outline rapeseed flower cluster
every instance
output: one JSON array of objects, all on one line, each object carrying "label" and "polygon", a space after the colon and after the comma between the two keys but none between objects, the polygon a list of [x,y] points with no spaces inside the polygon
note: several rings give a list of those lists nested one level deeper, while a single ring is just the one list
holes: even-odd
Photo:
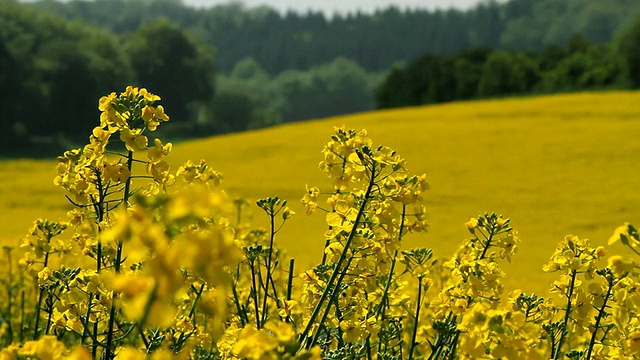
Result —
[{"label": "rapeseed flower cluster", "polygon": [[[74,208],[63,222],[38,219],[22,241],[19,259],[12,248],[5,248],[0,284],[7,294],[0,299],[0,359],[507,359],[640,359],[640,272],[634,259],[608,255],[605,247],[592,247],[588,240],[571,235],[562,240],[542,270],[558,275],[548,294],[504,293],[502,263],[514,260],[521,240],[508,218],[491,212],[475,217],[464,224],[470,235],[450,258],[437,257],[430,248],[405,249],[405,237],[428,230],[423,197],[428,187],[427,176],[410,174],[404,159],[388,147],[375,145],[366,132],[337,127],[323,148],[319,169],[333,181],[330,189],[308,186],[301,200],[308,216],[320,211],[326,222],[322,260],[313,268],[300,271],[277,244],[281,229],[297,214],[278,196],[257,200],[255,210],[262,214],[264,227],[254,227],[243,218],[249,202],[229,199],[221,187],[222,176],[204,161],[188,161],[173,172],[167,160],[174,146],[159,139],[149,140],[149,133],[168,120],[158,96],[140,88],[128,87],[124,92],[99,99],[100,121],[84,147],[65,152],[59,159],[54,183],[64,189]],[[627,223],[616,230],[609,243],[619,241],[637,252],[640,237],[633,226]]]}]

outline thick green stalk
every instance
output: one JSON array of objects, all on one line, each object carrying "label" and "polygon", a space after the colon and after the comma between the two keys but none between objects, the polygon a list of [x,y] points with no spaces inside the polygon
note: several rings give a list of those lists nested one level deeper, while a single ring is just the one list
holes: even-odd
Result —
[{"label": "thick green stalk", "polygon": [[461,332],[460,330],[456,330],[456,334],[454,336],[452,343],[452,345],[449,356],[449,359],[456,359],[456,355],[457,347],[459,340],[459,339]]},{"label": "thick green stalk", "polygon": [[422,293],[422,276],[418,277],[419,282],[418,287],[418,293],[417,298],[416,311],[414,325],[412,336],[411,345],[409,353],[409,360],[412,360],[414,351],[417,344],[416,341],[419,321]]},{"label": "thick green stalk", "polygon": [[590,360],[591,358],[592,351],[594,347],[598,330],[600,328],[600,324],[605,315],[605,310],[607,306],[607,303],[611,295],[612,289],[614,285],[614,281],[610,274],[608,280],[607,278],[608,284],[607,292],[602,305],[598,311],[594,328],[589,344],[588,352],[587,353],[586,360]]},{"label": "thick green stalk", "polygon": [[41,310],[44,293],[44,289],[42,288],[41,287],[39,294],[37,307],[35,317],[35,321],[34,334],[32,340],[37,340],[38,336],[38,332],[40,317],[40,310]]},{"label": "thick green stalk", "polygon": [[139,334],[147,346],[147,340],[144,334],[144,327],[147,321],[153,303],[156,299],[157,288],[157,284],[154,284],[147,300],[144,307],[143,314],[142,318],[138,322],[138,328]]},{"label": "thick green stalk", "polygon": [[295,259],[291,257],[289,265],[289,271],[287,285],[287,291],[286,300],[291,300],[292,294],[294,271],[294,265]]},{"label": "thick green stalk", "polygon": [[261,327],[258,302],[258,288],[256,282],[256,275],[254,265],[252,262],[250,265],[251,272],[252,286],[252,296],[255,310],[256,326],[259,330]]},{"label": "thick green stalk", "polygon": [[[338,293],[340,290],[340,286],[347,274],[347,270],[348,270],[354,257],[355,256],[351,256],[344,267],[344,271],[340,271],[340,276],[337,281],[336,285],[333,289],[329,298],[329,302],[325,308],[322,316],[319,322],[320,324],[324,324],[328,316],[332,304],[336,305],[336,311],[339,312],[338,305]],[[308,346],[309,349],[314,346],[317,341],[320,334],[318,330],[318,332],[316,332]],[[340,316],[337,316],[338,320],[342,320]],[[343,331],[339,327],[339,332]]]},{"label": "thick green stalk", "polygon": [[25,307],[25,292],[23,289],[21,292],[21,306],[20,327],[19,339],[20,343],[22,343],[24,339],[24,333],[25,325],[24,327],[26,310]]},{"label": "thick green stalk", "polygon": [[83,332],[81,336],[81,341],[79,342],[83,345],[88,335],[89,324],[89,320],[91,312],[91,306],[93,299],[93,293],[89,293],[89,299],[87,305],[87,310],[84,322],[83,323]]},{"label": "thick green stalk", "polygon": [[[131,194],[130,193],[131,185],[132,181],[132,177],[130,176],[125,183],[123,198],[123,202],[127,208],[130,205],[128,201]],[[127,167],[130,173],[132,172],[132,168],[134,159],[133,157],[133,153],[132,151],[128,151],[127,158]]]},{"label": "thick green stalk", "polygon": [[240,318],[241,325],[244,329],[245,324],[249,322],[246,312],[242,310],[241,306],[239,302],[239,299],[236,287],[236,286],[235,282],[232,286],[233,298],[238,314]]},{"label": "thick green stalk", "polygon": [[565,339],[566,338],[568,322],[570,318],[571,307],[572,303],[571,300],[575,286],[575,282],[577,277],[577,270],[572,270],[570,283],[568,288],[569,292],[567,296],[568,300],[562,327],[559,340],[556,349],[552,349],[553,351],[553,359],[556,360],[559,358],[562,346]]},{"label": "thick green stalk", "polygon": [[[322,265],[324,265],[326,264],[327,256],[326,250],[327,248],[330,244],[330,239],[327,239],[325,242],[324,248],[323,251],[323,256],[321,262]],[[331,229],[331,227],[328,228]]]},{"label": "thick green stalk", "polygon": [[[385,286],[376,315],[376,319],[380,319],[379,318],[386,306],[385,305],[390,287],[392,281],[398,254],[398,250],[395,250],[392,260],[392,262]],[[406,213],[406,204],[403,204],[401,220],[400,228],[398,238],[400,242],[402,240]]]},{"label": "thick green stalk", "polygon": [[[444,338],[441,334],[438,334],[435,343],[432,347],[432,352],[427,360],[438,359],[444,348],[448,340]],[[453,317],[453,313],[450,311],[447,316],[446,321],[448,323],[451,321],[455,321],[455,317]]]},{"label": "thick green stalk", "polygon": [[[44,295],[44,288],[40,288],[40,292],[39,294],[35,317],[35,324],[34,331],[33,340],[37,340],[40,317],[40,313],[42,305],[42,303]],[[43,269],[47,267],[50,253],[46,252],[43,264]],[[49,243],[51,239],[51,238],[50,234],[47,234],[47,243]]]},{"label": "thick green stalk", "polygon": [[53,308],[53,304],[51,302],[49,305],[49,301],[53,301],[51,300],[49,300],[47,305],[48,305],[48,311],[47,322],[45,328],[45,335],[49,335],[50,328],[52,321]]},{"label": "thick green stalk", "polygon": [[484,259],[493,239],[493,237],[495,234],[495,229],[492,227],[484,247],[483,251],[479,257],[475,260],[480,260]]},{"label": "thick green stalk", "polygon": [[[262,318],[261,322],[262,324],[266,323],[267,317],[267,302],[268,298],[269,286],[270,282],[273,283],[272,272],[272,268],[271,270],[274,243],[275,235],[275,210],[271,207],[271,212],[268,214],[270,218],[270,237],[268,258],[266,260],[266,278],[265,289],[262,307]],[[274,292],[274,297],[278,298],[277,296]]]},{"label": "thick green stalk", "polygon": [[[99,194],[99,198],[97,202],[92,198],[93,205],[97,220],[97,228],[99,234],[101,231],[101,224],[104,220],[105,212],[105,204],[107,189],[103,189],[101,177],[99,172],[96,172],[96,186]],[[89,334],[89,324],[94,294],[92,292],[89,296],[89,300],[87,304],[87,310],[82,337],[82,342],[84,342],[87,336],[91,335],[92,341],[92,358],[95,359],[97,355],[99,344],[97,340],[98,330],[98,320],[93,325],[93,333]],[[96,255],[96,272],[99,273],[102,271],[102,241],[98,235]],[[96,292],[95,297],[96,302],[100,300],[100,294]]]},{"label": "thick green stalk", "polygon": [[[110,314],[108,321],[108,327],[105,359],[108,360],[115,356],[114,351],[113,341],[114,335],[114,330],[116,311],[116,301],[117,293],[113,292]],[[116,257],[114,263],[115,272],[119,274],[122,261],[123,246],[122,241],[117,241]],[[123,202],[127,208],[130,204],[129,203],[130,191],[132,180],[131,176],[129,176],[125,183],[123,198]],[[127,166],[130,174],[132,170],[133,160],[133,152],[128,150],[127,161]]]},{"label": "thick green stalk", "polygon": [[350,233],[348,237],[343,250],[335,266],[327,285],[314,309],[308,322],[300,337],[300,341],[305,349],[304,343],[307,339],[315,321],[320,312],[332,289],[339,287],[340,283],[333,285],[340,272],[342,265],[346,258],[352,242],[355,237],[360,220],[363,215],[370,196],[375,183],[376,171],[375,164],[372,169],[368,187],[366,191],[361,205],[358,212]]}]

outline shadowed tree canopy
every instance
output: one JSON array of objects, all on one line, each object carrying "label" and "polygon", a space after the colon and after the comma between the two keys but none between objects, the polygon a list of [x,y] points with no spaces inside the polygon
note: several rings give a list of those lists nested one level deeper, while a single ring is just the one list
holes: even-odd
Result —
[{"label": "shadowed tree canopy", "polygon": [[618,52],[624,60],[631,84],[635,88],[640,88],[640,12],[636,14],[633,22],[626,28],[622,30],[618,38],[617,45]]},{"label": "shadowed tree canopy", "polygon": [[208,8],[198,9],[181,4],[179,0],[104,0],[59,2],[44,0],[34,5],[45,8],[72,19],[81,19],[107,27],[118,33],[132,32],[162,16],[198,35],[205,41],[220,50],[216,58],[218,70],[226,74],[242,59],[253,57],[263,69],[273,76],[288,69],[305,70],[328,63],[339,57],[345,57],[355,61],[367,71],[385,71],[398,61],[411,61],[426,53],[437,55],[451,55],[474,46],[525,51],[538,51],[548,46],[565,44],[573,34],[582,33],[592,42],[599,44],[610,41],[613,35],[640,7],[638,0],[514,0],[506,1],[486,0],[466,11],[453,9],[431,11],[390,7],[368,14],[362,12],[329,16],[319,12],[298,13],[291,11],[284,14],[266,6],[248,7],[241,2],[231,2]]},{"label": "shadowed tree canopy", "polygon": [[[374,109],[374,88],[379,107],[404,106],[510,94],[610,88],[628,85],[627,81],[640,88],[640,20],[631,21],[640,4],[637,0],[615,0],[605,3],[588,0],[536,0],[486,1],[469,10],[413,10],[390,7],[371,14],[357,13],[328,17],[318,12],[282,14],[269,7],[246,8],[239,2],[203,9],[190,8],[178,0],[81,0],[66,2],[44,0],[34,3],[19,3],[15,0],[0,0],[0,145],[1,149],[32,148],[38,144],[83,140],[97,118],[96,99],[129,84],[147,87],[160,95],[174,122],[170,136],[186,137],[269,126],[278,123],[330,116]],[[614,47],[605,44],[621,26],[625,30]],[[216,45],[215,63],[222,75],[214,77],[214,49]],[[220,88],[220,96],[215,99],[215,90]]]},{"label": "shadowed tree canopy", "polygon": [[130,35],[125,44],[125,48],[131,60],[132,67],[136,74],[138,84],[151,89],[161,97],[164,105],[167,109],[171,109],[169,114],[174,120],[181,121],[193,120],[195,113],[193,107],[211,100],[214,94],[214,61],[213,48],[203,44],[176,25],[164,18],[139,28],[140,30]]},{"label": "shadowed tree canopy", "polygon": [[481,96],[492,96],[525,92],[531,90],[540,78],[538,66],[536,62],[523,53],[512,53],[504,51],[498,51],[489,55],[484,65],[478,86],[478,94]]},{"label": "shadowed tree canopy", "polygon": [[70,22],[45,12],[30,8],[9,0],[0,0],[0,139],[0,150],[7,151],[44,146],[54,143],[56,138],[64,138],[72,140],[84,140],[87,134],[97,123],[98,112],[96,99],[116,88],[121,88],[132,75],[126,57],[120,48],[116,37],[109,32],[78,22]]}]

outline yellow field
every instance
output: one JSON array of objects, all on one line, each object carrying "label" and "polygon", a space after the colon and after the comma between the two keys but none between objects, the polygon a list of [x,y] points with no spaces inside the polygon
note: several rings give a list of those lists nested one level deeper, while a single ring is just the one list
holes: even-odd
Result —
[{"label": "yellow field", "polygon": [[[407,246],[432,247],[436,255],[448,256],[467,235],[463,222],[486,211],[495,211],[511,218],[523,241],[513,265],[506,267],[509,287],[519,286],[527,290],[544,291],[552,277],[542,273],[541,268],[564,235],[572,234],[591,239],[593,243],[604,244],[615,228],[626,221],[640,225],[640,140],[640,92],[608,92],[547,96],[531,98],[469,102],[374,112],[288,125],[256,131],[204,139],[175,145],[172,157],[175,166],[187,159],[203,159],[225,175],[224,186],[232,196],[244,196],[252,199],[275,195],[288,199],[298,213],[280,235],[281,245],[305,267],[320,259],[323,243],[323,214],[306,217],[298,201],[305,191],[305,184],[328,187],[324,175],[317,170],[321,149],[335,124],[368,131],[375,143],[390,146],[406,158],[409,170],[414,173],[427,173],[432,188],[426,194],[430,223],[430,233],[411,237]],[[0,161],[0,233],[4,244],[16,243],[36,217],[63,218],[67,205],[62,192],[52,185],[55,161]],[[267,219],[254,211],[254,224]],[[610,251],[624,252],[622,245],[617,244]]]}]

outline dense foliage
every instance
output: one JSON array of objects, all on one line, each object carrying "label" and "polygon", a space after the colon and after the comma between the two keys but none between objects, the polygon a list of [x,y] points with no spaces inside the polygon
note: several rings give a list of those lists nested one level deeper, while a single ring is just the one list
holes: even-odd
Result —
[{"label": "dense foliage", "polygon": [[3,152],[30,149],[39,146],[46,149],[69,141],[78,142],[93,128],[92,120],[97,115],[95,100],[101,94],[129,83],[142,81],[152,84],[162,92],[173,96],[170,105],[175,107],[178,121],[191,122],[197,111],[189,111],[192,107],[208,103],[213,95],[213,52],[180,28],[165,21],[160,21],[143,26],[137,31],[124,37],[119,37],[105,30],[79,22],[70,22],[45,12],[20,5],[10,0],[0,0],[0,9],[0,148]]},{"label": "dense foliage", "polygon": [[[12,0],[0,0],[0,151],[4,154],[36,154],[78,143],[91,128],[90,119],[96,115],[94,100],[101,94],[128,84],[146,84],[166,98],[177,122],[171,132],[162,135],[170,140],[257,128],[275,124],[383,108],[517,94],[634,86],[639,85],[637,48],[640,43],[636,1],[616,0],[605,6],[598,2],[581,0],[553,1],[514,0],[503,4],[488,2],[468,11],[433,11],[401,10],[393,7],[370,14],[337,15],[329,18],[320,13],[282,14],[266,7],[248,9],[237,3],[197,10],[172,0],[109,0],[58,2],[49,0],[24,5]],[[69,98],[68,93],[82,94]]]},{"label": "dense foliage", "polygon": [[18,147],[29,138],[33,140],[60,132],[72,135],[92,129],[91,119],[95,117],[95,98],[113,87],[120,86],[131,78],[126,58],[115,37],[105,32],[77,23],[69,23],[62,19],[3,0],[0,7],[0,148],[6,150]]},{"label": "dense foliage", "polygon": [[388,75],[376,92],[376,101],[379,108],[396,107],[500,96],[512,94],[547,93],[619,87],[627,87],[637,73],[638,55],[632,49],[640,43],[640,38],[627,35],[623,38],[622,46],[618,49],[611,44],[595,45],[580,35],[575,35],[565,46],[553,46],[539,52],[518,52],[481,48],[465,51],[455,56],[448,55],[442,56],[424,55],[403,68],[396,68]]},{"label": "dense foliage", "polygon": [[[573,359],[640,358],[640,269],[633,259],[610,256],[604,246],[592,247],[589,241],[570,234],[561,240],[542,271],[558,274],[547,297],[515,291],[505,295],[501,263],[513,261],[521,240],[508,219],[494,213],[481,215],[465,223],[470,236],[450,259],[437,258],[429,248],[404,249],[405,238],[426,230],[423,195],[427,188],[426,175],[410,175],[403,158],[389,147],[374,145],[366,132],[336,128],[323,148],[320,168],[333,182],[332,190],[308,187],[302,201],[308,214],[323,212],[328,226],[321,263],[296,275],[295,266],[276,245],[280,230],[294,214],[285,201],[274,196],[256,201],[257,210],[266,214],[266,229],[246,224],[242,211],[250,211],[244,201],[231,201],[220,187],[221,175],[205,163],[186,162],[174,173],[166,164],[174,146],[148,137],[169,119],[157,96],[144,89],[129,87],[123,92],[102,97],[99,102],[100,120],[84,147],[67,151],[59,157],[54,184],[63,188],[74,207],[65,223],[38,219],[22,241],[20,254],[6,246],[0,282],[6,295],[0,299],[0,356],[4,359],[450,359]],[[625,224],[616,229],[609,243],[621,242],[640,255],[640,235],[634,226]]]},{"label": "dense foliage", "polygon": [[164,17],[200,35],[205,41],[221,50],[217,58],[218,70],[227,73],[242,59],[252,57],[271,75],[290,69],[306,70],[332,61],[339,56],[355,61],[368,71],[384,71],[399,61],[409,61],[425,53],[438,54],[453,54],[472,47],[484,47],[517,50],[541,50],[549,46],[565,44],[573,34],[582,34],[591,41],[600,44],[610,41],[614,35],[640,8],[636,0],[618,0],[603,2],[584,0],[514,0],[503,3],[487,1],[468,11],[456,10],[409,10],[390,7],[372,14],[335,14],[330,17],[319,12],[281,14],[268,7],[246,8],[239,2],[202,9],[191,8],[175,0],[109,0],[58,2],[47,0],[35,4],[71,19],[80,19],[112,29],[116,33],[130,32],[159,17]]}]

